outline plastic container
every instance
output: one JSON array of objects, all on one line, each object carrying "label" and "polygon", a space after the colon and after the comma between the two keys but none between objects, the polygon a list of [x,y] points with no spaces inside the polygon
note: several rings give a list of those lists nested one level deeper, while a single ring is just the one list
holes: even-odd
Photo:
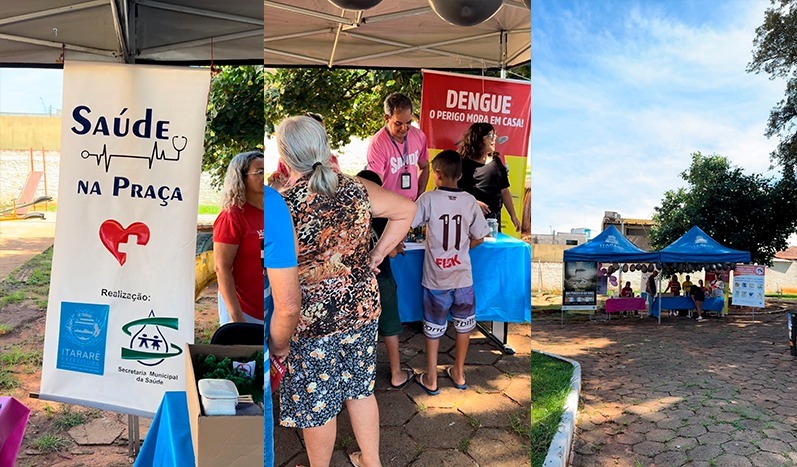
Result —
[{"label": "plastic container", "polygon": [[496,219],[490,218],[488,219],[487,220],[488,226],[490,230],[488,234],[488,236],[492,238],[496,238],[498,231],[498,220]]},{"label": "plastic container", "polygon": [[200,379],[198,382],[198,388],[202,403],[205,415],[211,416],[216,415],[236,415],[236,406],[239,394],[237,388],[231,381],[224,379]]}]

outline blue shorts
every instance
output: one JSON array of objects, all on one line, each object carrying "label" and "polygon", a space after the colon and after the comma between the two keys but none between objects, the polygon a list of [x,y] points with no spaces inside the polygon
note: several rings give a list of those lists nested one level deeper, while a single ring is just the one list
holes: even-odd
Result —
[{"label": "blue shorts", "polygon": [[424,333],[427,338],[438,339],[444,335],[447,328],[449,312],[457,333],[470,333],[476,327],[475,310],[475,298],[472,286],[462,288],[443,290],[423,289],[424,321]]}]

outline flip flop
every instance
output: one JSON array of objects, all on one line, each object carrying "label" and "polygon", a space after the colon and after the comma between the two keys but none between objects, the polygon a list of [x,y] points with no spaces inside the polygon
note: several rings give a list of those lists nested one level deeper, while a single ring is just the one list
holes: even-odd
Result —
[{"label": "flip flop", "polygon": [[398,385],[390,384],[392,388],[397,389],[402,389],[412,381],[413,381],[415,376],[414,372],[410,369],[405,367],[404,371],[407,377],[405,381],[402,383]]},{"label": "flip flop", "polygon": [[354,467],[361,467],[360,461],[361,459],[362,453],[359,451],[355,451],[348,454],[348,457],[350,461]]},{"label": "flip flop", "polygon": [[468,388],[468,386],[465,382],[465,384],[458,384],[454,379],[451,374],[451,371],[452,367],[448,367],[446,370],[446,375],[450,378],[452,382],[454,387],[461,390],[464,390]]},{"label": "flip flop", "polygon": [[436,388],[433,390],[424,385],[422,381],[423,381],[423,377],[424,373],[423,373],[413,380],[419,386],[430,396],[435,396],[439,394],[440,392],[439,388]]}]

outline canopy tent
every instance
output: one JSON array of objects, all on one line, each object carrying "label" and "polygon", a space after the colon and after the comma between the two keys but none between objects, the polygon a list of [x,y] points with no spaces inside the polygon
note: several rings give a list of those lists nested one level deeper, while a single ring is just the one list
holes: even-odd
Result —
[{"label": "canopy tent", "polygon": [[209,64],[262,63],[263,10],[259,1],[193,0],[29,0],[0,2],[0,66],[50,65],[55,67],[62,65],[63,59],[141,63]]},{"label": "canopy tent", "polygon": [[660,262],[665,263],[748,263],[752,260],[750,253],[746,251],[735,250],[722,245],[708,235],[697,226],[693,226],[689,231],[660,252]]},{"label": "canopy tent", "polygon": [[473,69],[513,67],[531,61],[530,9],[519,0],[505,0],[499,11],[493,17],[478,25],[465,27],[448,24],[433,11],[427,0],[385,0],[371,9],[360,11],[342,10],[326,0],[264,0],[266,10],[264,55],[266,66],[324,67]]},{"label": "canopy tent", "polygon": [[659,253],[645,251],[636,246],[612,225],[588,242],[564,251],[564,262],[582,261],[599,262],[638,263],[659,262]]}]

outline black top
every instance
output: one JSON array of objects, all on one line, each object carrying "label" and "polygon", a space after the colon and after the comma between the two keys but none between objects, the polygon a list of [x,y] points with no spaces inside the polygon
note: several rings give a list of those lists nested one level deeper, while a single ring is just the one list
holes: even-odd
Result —
[{"label": "black top", "polygon": [[647,281],[647,283],[646,292],[650,295],[655,295],[656,293],[656,276],[650,275]]},{"label": "black top", "polygon": [[689,293],[692,297],[694,301],[704,301],[705,299],[705,295],[703,289],[698,285],[692,285]]},{"label": "black top", "polygon": [[[372,218],[371,223],[371,239],[370,248],[372,249],[382,235],[386,226],[388,220],[385,218]],[[377,278],[381,278],[392,277],[392,270],[391,270],[389,258],[386,257],[378,267],[379,269],[379,273],[377,273]]]},{"label": "black top", "polygon": [[501,193],[503,189],[509,187],[508,171],[499,158],[493,158],[485,164],[466,158],[462,158],[462,176],[458,182],[459,188],[469,193],[489,207],[490,213],[484,217],[499,219],[503,202]]}]

